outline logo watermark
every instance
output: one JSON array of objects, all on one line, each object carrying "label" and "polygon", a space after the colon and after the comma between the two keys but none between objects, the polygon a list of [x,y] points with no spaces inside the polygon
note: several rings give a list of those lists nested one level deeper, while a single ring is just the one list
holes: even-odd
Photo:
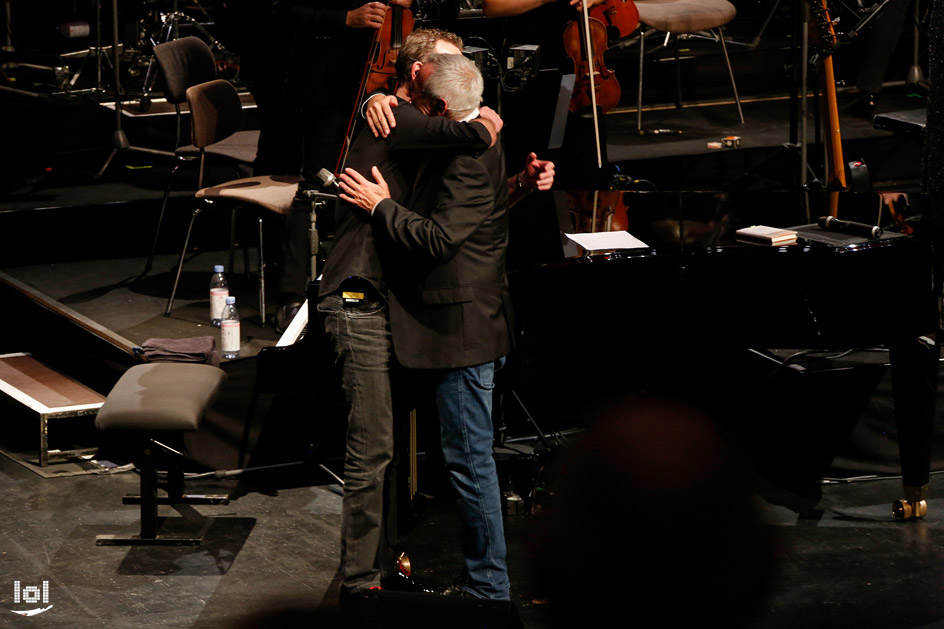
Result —
[{"label": "logo watermark", "polygon": [[13,613],[25,616],[34,616],[46,612],[54,606],[48,603],[50,599],[49,592],[49,580],[43,580],[41,586],[29,585],[23,586],[20,580],[14,581],[14,604],[40,604],[49,606],[25,610],[9,610]]}]

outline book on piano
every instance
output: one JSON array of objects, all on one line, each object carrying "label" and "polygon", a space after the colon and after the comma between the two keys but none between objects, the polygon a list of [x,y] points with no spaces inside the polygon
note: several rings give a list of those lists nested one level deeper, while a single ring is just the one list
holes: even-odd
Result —
[{"label": "book on piano", "polygon": [[797,240],[797,231],[760,225],[756,225],[747,228],[743,228],[736,231],[736,236],[738,241],[754,244],[761,244],[773,246],[779,246],[795,244]]}]

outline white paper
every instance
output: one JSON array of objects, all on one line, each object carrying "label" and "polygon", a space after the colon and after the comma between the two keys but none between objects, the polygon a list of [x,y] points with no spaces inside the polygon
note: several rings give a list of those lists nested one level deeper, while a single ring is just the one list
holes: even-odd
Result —
[{"label": "white paper", "polygon": [[623,249],[648,248],[649,246],[625,231],[615,231],[611,232],[582,233],[578,234],[564,234],[587,251]]}]

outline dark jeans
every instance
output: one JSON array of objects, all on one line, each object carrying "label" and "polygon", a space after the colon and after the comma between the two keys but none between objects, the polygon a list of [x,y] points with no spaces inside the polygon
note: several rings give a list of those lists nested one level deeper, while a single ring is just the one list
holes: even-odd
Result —
[{"label": "dark jeans", "polygon": [[328,295],[319,302],[317,308],[326,332],[332,344],[348,411],[341,531],[341,554],[342,590],[357,590],[379,585],[380,576],[384,474],[393,452],[393,418],[390,381],[391,344],[386,305],[379,299],[367,299],[345,303],[339,295]]}]

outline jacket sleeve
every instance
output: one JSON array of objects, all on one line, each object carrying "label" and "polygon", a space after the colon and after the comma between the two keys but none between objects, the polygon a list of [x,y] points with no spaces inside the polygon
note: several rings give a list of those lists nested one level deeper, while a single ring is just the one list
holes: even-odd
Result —
[{"label": "jacket sleeve", "polygon": [[494,207],[494,193],[487,170],[479,160],[469,156],[457,156],[444,174],[435,199],[435,205],[427,216],[421,215],[389,199],[382,200],[373,211],[372,220],[381,232],[419,258],[444,263],[449,261],[457,252],[463,244],[490,215]]},{"label": "jacket sleeve", "polygon": [[346,27],[347,13],[365,3],[363,0],[330,0],[326,2],[309,0],[276,0],[273,4],[273,10],[282,12],[286,17],[318,34],[329,35],[337,35],[337,29]]},{"label": "jacket sleeve", "polygon": [[477,155],[488,149],[491,143],[491,136],[485,125],[479,122],[458,122],[442,116],[433,117],[425,115],[411,105],[402,103],[393,110],[397,123],[390,136],[391,149],[416,150],[428,150],[451,149],[464,154]]}]

